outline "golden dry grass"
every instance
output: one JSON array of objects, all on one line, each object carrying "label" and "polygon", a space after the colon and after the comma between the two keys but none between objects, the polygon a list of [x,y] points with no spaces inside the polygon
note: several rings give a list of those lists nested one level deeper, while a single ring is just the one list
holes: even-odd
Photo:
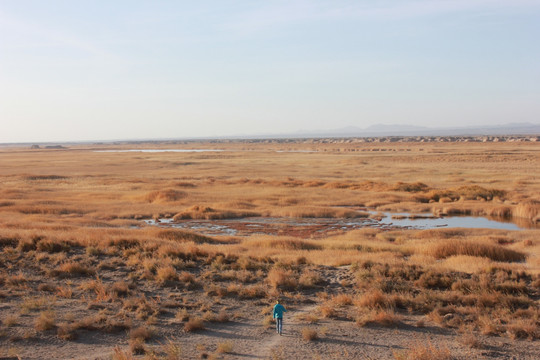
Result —
[{"label": "golden dry grass", "polygon": [[[0,150],[0,276],[1,296],[14,296],[21,314],[32,314],[35,324],[22,324],[20,318],[6,319],[7,329],[29,326],[46,332],[57,326],[57,336],[67,341],[75,338],[81,330],[114,333],[160,323],[168,310],[187,332],[201,330],[215,322],[227,322],[231,316],[223,307],[244,300],[258,311],[281,295],[298,302],[315,301],[321,317],[356,319],[361,326],[395,326],[409,313],[429,315],[441,326],[458,329],[463,325],[483,334],[507,336],[516,339],[537,339],[540,314],[536,300],[540,286],[540,245],[538,228],[519,231],[476,229],[447,229],[417,230],[372,228],[293,232],[284,220],[272,234],[253,232],[245,236],[204,234],[197,230],[149,226],[142,220],[165,219],[179,223],[191,219],[212,222],[220,220],[259,217],[361,220],[372,216],[366,210],[395,212],[495,216],[526,226],[538,221],[540,198],[540,144],[528,143],[447,143],[345,143],[311,144],[299,142],[289,144],[236,142],[189,144],[201,148],[227,148],[220,153],[96,153],[91,145],[80,145],[64,151],[30,150],[19,148]],[[56,302],[84,305],[76,320],[56,311]],[[417,347],[397,356],[422,358],[430,349]],[[275,153],[275,150],[318,150],[314,153]],[[136,336],[131,346],[144,352],[145,344]],[[334,274],[348,275],[334,280]]]}]

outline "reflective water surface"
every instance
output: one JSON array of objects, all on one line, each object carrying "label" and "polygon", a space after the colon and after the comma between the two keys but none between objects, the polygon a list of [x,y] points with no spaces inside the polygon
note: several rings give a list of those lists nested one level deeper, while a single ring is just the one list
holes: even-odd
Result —
[{"label": "reflective water surface", "polygon": [[386,230],[399,229],[467,228],[478,228],[512,230],[521,230],[529,228],[538,228],[539,226],[531,223],[523,222],[518,224],[500,219],[489,219],[484,217],[462,216],[455,216],[437,217],[430,214],[418,214],[379,212],[369,211],[371,216],[367,218],[292,218],[258,217],[222,220],[180,220],[176,221],[172,219],[144,220],[147,225],[176,228],[191,230],[208,235],[248,236],[253,234],[278,235],[305,237],[320,237],[336,231],[346,231],[363,228],[378,228]]}]

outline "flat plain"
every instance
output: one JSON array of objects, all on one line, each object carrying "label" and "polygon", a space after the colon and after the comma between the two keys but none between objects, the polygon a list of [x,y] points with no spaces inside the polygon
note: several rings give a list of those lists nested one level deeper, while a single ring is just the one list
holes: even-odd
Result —
[{"label": "flat plain", "polygon": [[[285,140],[76,144],[60,148],[0,147],[0,357],[18,356],[22,359],[343,359],[540,359],[540,228],[540,142],[510,142],[381,141],[321,140]],[[426,227],[395,225],[402,219],[460,217],[487,218],[516,228]],[[278,298],[286,308],[284,336],[275,335],[270,311]],[[396,223],[380,222],[384,216],[392,216]]]}]

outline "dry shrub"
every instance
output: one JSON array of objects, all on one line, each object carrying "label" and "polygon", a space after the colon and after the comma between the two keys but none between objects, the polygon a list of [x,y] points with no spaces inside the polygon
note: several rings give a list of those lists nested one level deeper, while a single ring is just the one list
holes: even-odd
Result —
[{"label": "dry shrub", "polygon": [[373,310],[366,313],[360,313],[358,317],[356,318],[356,322],[359,326],[378,325],[386,327],[391,327],[398,326],[401,322],[401,316],[390,310],[376,309],[378,310]]},{"label": "dry shrub", "polygon": [[299,279],[299,284],[304,288],[312,288],[321,285],[325,283],[325,281],[320,274],[312,270],[304,270]]},{"label": "dry shrub", "polygon": [[319,312],[320,312],[322,317],[327,318],[335,318],[339,315],[338,314],[333,303],[330,302],[326,302],[318,307]]},{"label": "dry shrub", "polygon": [[43,283],[38,286],[38,291],[49,292],[54,292],[58,289],[57,288],[53,283]]},{"label": "dry shrub", "polygon": [[302,334],[302,338],[306,341],[313,341],[318,339],[318,334],[316,330],[308,328],[309,327],[304,327],[301,332]]},{"label": "dry shrub", "polygon": [[131,353],[135,355],[144,355],[147,351],[144,342],[144,340],[140,338],[134,338],[129,340],[129,342]]},{"label": "dry shrub", "polygon": [[129,334],[130,339],[140,339],[144,341],[148,340],[148,339],[152,338],[153,334],[151,330],[146,327],[137,327],[139,328],[132,329],[129,333]]},{"label": "dry shrub", "polygon": [[37,250],[46,252],[51,253],[66,252],[70,250],[70,245],[68,244],[69,243],[50,240],[43,240],[37,243]]},{"label": "dry shrub", "polygon": [[6,327],[11,327],[17,325],[19,318],[19,316],[15,315],[8,315],[4,318],[3,323]]},{"label": "dry shrub", "polygon": [[224,309],[222,309],[218,314],[215,319],[215,321],[221,323],[225,323],[230,321],[230,318],[226,310]]},{"label": "dry shrub", "polygon": [[499,325],[497,324],[493,318],[487,315],[480,315],[478,318],[478,323],[480,330],[480,332],[484,335],[494,335],[499,334],[501,330]]},{"label": "dry shrub", "polygon": [[265,328],[269,328],[272,327],[273,323],[274,323],[274,319],[272,315],[268,315],[263,318],[262,324]]},{"label": "dry shrub", "polygon": [[540,201],[530,201],[518,204],[512,211],[512,216],[522,218],[528,219],[532,221],[538,222],[540,214]]},{"label": "dry shrub", "polygon": [[357,306],[365,307],[373,309],[378,308],[384,309],[393,308],[395,304],[391,300],[388,295],[384,294],[381,290],[377,289],[371,289],[368,291],[364,292],[356,302]]},{"label": "dry shrub", "polygon": [[150,203],[154,203],[171,202],[180,200],[186,197],[188,193],[172,189],[168,189],[166,190],[160,190],[151,192],[144,196],[144,200]]},{"label": "dry shrub", "polygon": [[470,348],[481,349],[484,347],[479,337],[471,331],[468,331],[461,335],[460,342]]},{"label": "dry shrub", "polygon": [[35,329],[39,331],[44,331],[49,330],[55,327],[55,316],[54,312],[50,311],[44,311],[39,314],[39,315],[35,321]]},{"label": "dry shrub", "polygon": [[195,279],[194,275],[186,271],[182,271],[179,276],[179,280],[184,283],[188,283],[191,284],[195,283]]},{"label": "dry shrub", "polygon": [[58,325],[57,332],[57,337],[60,339],[70,341],[75,340],[77,337],[76,328],[77,327],[72,324],[64,323],[62,323]]},{"label": "dry shrub", "polygon": [[57,180],[63,180],[68,179],[68,177],[60,175],[28,175],[23,178],[23,179],[29,181],[38,181]]},{"label": "dry shrub", "polygon": [[210,207],[196,205],[182,212],[177,213],[173,218],[175,220],[198,219],[211,220],[232,219],[250,217],[256,217],[260,216],[260,213],[253,212],[249,211],[237,211],[214,209]]},{"label": "dry shrub", "polygon": [[428,198],[432,200],[437,202],[443,198],[447,198],[451,201],[455,201],[460,199],[460,198],[472,200],[491,200],[496,197],[503,198],[506,194],[505,190],[491,189],[487,189],[477,185],[468,185],[466,186],[462,186],[456,189],[444,190],[435,190],[431,191],[427,194]]},{"label": "dry shrub", "polygon": [[274,267],[268,272],[267,280],[272,287],[276,289],[281,289],[292,290],[296,288],[298,284],[294,273],[290,270],[285,270],[278,268]]},{"label": "dry shrub", "polygon": [[188,312],[186,308],[181,308],[176,312],[175,317],[175,318],[181,321],[185,321],[189,320],[190,317]]},{"label": "dry shrub", "polygon": [[197,234],[192,232],[176,229],[164,229],[166,230],[161,230],[157,232],[157,237],[159,238],[181,243],[186,242],[193,242],[199,244],[207,243],[208,244],[214,244],[219,242],[209,237]]},{"label": "dry shrub", "polygon": [[392,188],[393,191],[414,192],[420,192],[427,191],[429,190],[429,186],[423,183],[419,182],[411,183],[397,182]]},{"label": "dry shrub", "polygon": [[218,343],[216,352],[217,351],[219,353],[232,353],[233,347],[233,343],[229,341],[226,342],[222,343]]},{"label": "dry shrub", "polygon": [[296,319],[307,322],[311,324],[315,324],[319,322],[320,320],[318,316],[314,314],[310,313],[304,313],[296,316]]},{"label": "dry shrub", "polygon": [[62,298],[71,299],[73,295],[73,291],[71,287],[65,286],[59,286],[56,290],[56,294],[60,297]]},{"label": "dry shrub", "polygon": [[50,275],[55,277],[64,278],[68,277],[87,276],[91,276],[95,274],[94,270],[75,262],[67,262],[60,265],[55,269],[50,271]]},{"label": "dry shrub", "polygon": [[351,295],[343,293],[342,293],[332,297],[332,302],[339,306],[352,305],[353,301],[353,299]]},{"label": "dry shrub", "polygon": [[431,270],[428,271],[421,275],[419,279],[414,284],[422,288],[431,289],[446,290],[452,288],[453,279],[450,275],[446,274],[442,274]]},{"label": "dry shrub", "polygon": [[427,342],[417,342],[412,345],[409,349],[405,350],[393,350],[393,356],[395,360],[453,360],[455,357],[451,355],[450,351],[447,346],[437,347],[428,340]]},{"label": "dry shrub", "polygon": [[513,339],[524,339],[535,340],[540,339],[540,329],[537,323],[534,319],[518,319],[513,322],[506,327],[507,332],[509,336]]},{"label": "dry shrub", "polygon": [[21,286],[27,283],[28,280],[25,275],[21,272],[19,274],[15,275],[8,276],[4,281],[7,285],[17,287],[17,286]]},{"label": "dry shrub", "polygon": [[443,259],[451,256],[460,255],[464,255],[488,258],[495,261],[506,262],[520,262],[525,260],[526,258],[525,254],[514,250],[508,249],[502,246],[498,245],[485,244],[462,240],[446,240],[446,241],[435,243],[427,250],[427,254],[431,255],[438,259]]},{"label": "dry shrub", "polygon": [[97,279],[84,282],[80,285],[80,289],[87,291],[92,291],[95,293],[96,297],[95,301],[104,301],[109,299],[110,297],[106,287],[101,280],[102,279],[97,278]]},{"label": "dry shrub", "polygon": [[205,328],[203,320],[200,318],[191,318],[185,323],[184,327],[184,331],[188,332],[192,332],[202,330],[206,329]]},{"label": "dry shrub", "polygon": [[114,349],[114,354],[113,352],[112,359],[115,360],[133,360],[133,356],[125,352],[118,346],[117,345]]},{"label": "dry shrub", "polygon": [[318,250],[322,247],[311,242],[306,241],[297,239],[281,239],[277,240],[264,241],[262,244],[266,247],[288,250]]},{"label": "dry shrub", "polygon": [[180,345],[173,342],[172,340],[168,339],[166,344],[162,347],[164,347],[164,351],[166,355],[164,359],[169,360],[178,360],[182,359],[181,355],[182,349]]},{"label": "dry shrub", "polygon": [[175,270],[173,266],[169,265],[163,265],[159,267],[158,267],[156,271],[156,279],[159,283],[164,284],[170,283],[178,280],[178,275]]},{"label": "dry shrub", "polygon": [[300,207],[287,207],[274,214],[275,216],[279,216],[295,218],[359,218],[367,217],[367,214],[355,211],[345,209],[326,207],[304,206]]},{"label": "dry shrub", "polygon": [[250,299],[263,298],[267,296],[267,292],[265,288],[263,286],[257,285],[254,285],[246,287],[241,287],[238,293],[241,299]]},{"label": "dry shrub", "polygon": [[128,295],[129,295],[129,285],[124,281],[117,281],[110,286],[110,293],[117,297],[124,297]]}]

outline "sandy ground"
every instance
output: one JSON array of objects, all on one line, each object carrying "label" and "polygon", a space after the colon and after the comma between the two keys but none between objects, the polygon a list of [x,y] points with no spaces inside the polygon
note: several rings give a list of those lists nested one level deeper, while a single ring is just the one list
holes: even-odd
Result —
[{"label": "sandy ground", "polygon": [[[241,318],[225,324],[209,324],[207,329],[196,333],[185,333],[181,325],[172,320],[162,333],[161,337],[148,343],[148,348],[159,353],[168,339],[181,346],[182,359],[199,359],[207,357],[221,359],[394,359],[396,353],[418,345],[431,344],[436,348],[447,348],[455,359],[540,359],[540,343],[497,337],[479,336],[482,349],[471,348],[462,343],[462,335],[453,330],[437,327],[427,321],[423,327],[416,327],[418,320],[426,318],[419,316],[407,316],[399,327],[391,328],[376,326],[359,327],[354,321],[335,319],[323,319],[316,324],[307,324],[300,315],[315,311],[315,305],[308,304],[295,308],[290,307],[285,317],[283,337],[276,334],[274,327],[262,325],[262,315],[259,319],[249,318]],[[52,331],[50,335],[37,344],[23,339],[10,345],[3,344],[0,356],[20,354],[21,359],[61,359],[100,360],[111,359],[113,347],[117,345],[127,351],[129,348],[126,334],[111,335],[94,332],[85,332],[75,341],[59,341]],[[319,340],[307,341],[302,338],[302,330],[305,326],[318,332]],[[230,353],[220,354],[216,352],[218,345],[229,342],[233,347]]]}]

